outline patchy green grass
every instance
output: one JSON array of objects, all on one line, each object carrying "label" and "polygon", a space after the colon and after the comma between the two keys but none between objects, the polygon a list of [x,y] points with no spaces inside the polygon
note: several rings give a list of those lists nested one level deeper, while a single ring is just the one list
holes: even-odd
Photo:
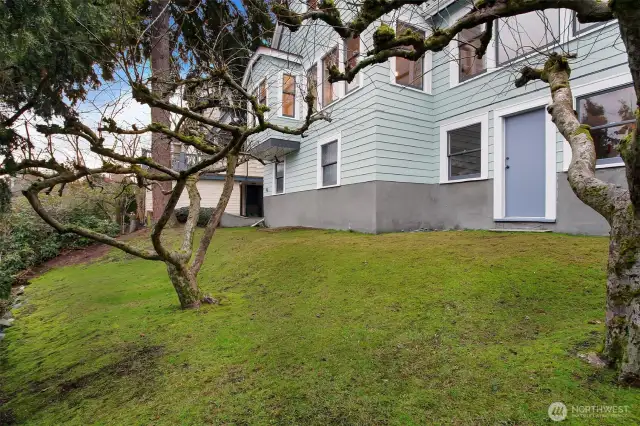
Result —
[{"label": "patchy green grass", "polygon": [[97,262],[63,268],[47,273],[27,288],[28,304],[17,312],[17,322],[0,345],[0,382],[6,403],[0,410],[25,424],[172,424],[189,425],[212,424],[492,424],[519,425],[548,423],[547,406],[556,400],[571,405],[627,405],[629,412],[621,418],[569,419],[572,424],[637,424],[640,420],[640,392],[616,386],[612,372],[594,369],[577,358],[576,353],[596,349],[603,339],[604,325],[588,323],[603,318],[607,242],[606,238],[475,232],[446,232],[374,235],[308,230],[274,232],[240,229],[219,231],[200,278],[203,289],[222,299],[222,306],[208,306],[196,311],[181,311],[161,264],[135,259],[113,251]]}]

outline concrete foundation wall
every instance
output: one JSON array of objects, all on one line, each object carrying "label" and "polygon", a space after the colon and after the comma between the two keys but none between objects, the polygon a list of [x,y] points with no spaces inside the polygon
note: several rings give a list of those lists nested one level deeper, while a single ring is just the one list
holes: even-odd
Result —
[{"label": "concrete foundation wall", "polygon": [[376,233],[375,222],[375,196],[376,182],[368,182],[359,184],[345,185],[338,187],[298,192],[266,197],[264,199],[265,220],[268,227],[299,226],[344,230],[351,229],[362,232]]},{"label": "concrete foundation wall", "polygon": [[[532,227],[573,234],[608,235],[609,225],[602,217],[579,200],[568,185],[566,172],[557,173],[558,190],[557,219],[553,223],[498,223],[493,220],[493,179],[451,184],[418,184],[377,181],[318,190],[306,191],[264,198],[266,224],[271,227],[300,226],[334,229],[351,229],[363,232],[374,233],[405,231],[420,229],[479,229]],[[598,178],[626,187],[625,175],[623,167],[597,170]]]}]

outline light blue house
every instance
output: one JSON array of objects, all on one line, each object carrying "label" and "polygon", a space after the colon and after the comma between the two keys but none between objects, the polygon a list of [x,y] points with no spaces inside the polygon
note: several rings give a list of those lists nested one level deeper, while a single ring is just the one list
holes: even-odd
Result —
[{"label": "light blue house", "polygon": [[[398,58],[366,69],[352,84],[326,82],[326,66],[335,62],[342,68],[372,47],[372,34],[381,21],[403,32],[404,27],[429,34],[434,24],[444,26],[466,12],[469,1],[440,1],[409,7],[380,20],[355,40],[344,40],[320,21],[307,22],[295,34],[279,25],[270,48],[260,48],[253,56],[243,84],[270,107],[270,121],[293,128],[302,124],[306,108],[303,99],[308,90],[317,90],[318,110],[331,116],[331,122],[315,122],[304,137],[292,137],[272,132],[259,134],[250,144],[255,153],[269,162],[264,172],[264,213],[269,226],[302,226],[355,230],[373,233],[417,229],[452,229],[537,228],[571,233],[606,234],[609,226],[600,216],[578,200],[569,187],[566,176],[571,152],[544,109],[551,99],[548,84],[540,82],[518,89],[513,83],[523,65],[541,65],[546,51],[561,50],[578,54],[573,66],[572,87],[581,121],[591,125],[598,155],[598,174],[606,180],[625,184],[624,169],[615,149],[617,141],[630,131],[634,96],[624,48],[616,22],[588,25],[577,24],[571,11],[556,8],[543,14],[532,13],[498,22],[485,59],[474,59],[472,47],[483,28],[466,31],[443,52],[428,53],[417,63]],[[316,2],[293,2],[293,8],[315,7]]]}]

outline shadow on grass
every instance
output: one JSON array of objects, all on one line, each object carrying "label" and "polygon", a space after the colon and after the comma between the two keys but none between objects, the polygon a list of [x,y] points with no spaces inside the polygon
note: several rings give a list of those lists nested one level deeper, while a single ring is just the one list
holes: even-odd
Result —
[{"label": "shadow on grass", "polygon": [[[121,354],[120,358],[116,361],[103,366],[98,369],[74,377],[73,371],[82,366],[84,362],[74,364],[62,370],[55,375],[44,380],[25,384],[24,390],[10,395],[4,394],[0,391],[0,425],[11,425],[27,419],[17,419],[16,412],[6,405],[18,403],[19,399],[32,397],[45,393],[50,397],[43,399],[54,405],[64,401],[67,407],[73,407],[90,398],[97,398],[121,388],[125,379],[129,388],[136,389],[140,396],[147,396],[153,392],[155,381],[158,375],[157,366],[157,361],[164,353],[164,346],[155,345],[147,345],[141,346],[129,344],[114,352]],[[45,409],[44,405],[39,409]]]}]

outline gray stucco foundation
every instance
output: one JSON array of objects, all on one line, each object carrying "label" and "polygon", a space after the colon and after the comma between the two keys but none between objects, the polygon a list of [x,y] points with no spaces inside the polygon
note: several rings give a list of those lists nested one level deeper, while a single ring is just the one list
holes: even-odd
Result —
[{"label": "gray stucco foundation", "polygon": [[[480,229],[533,227],[571,234],[606,235],[610,232],[607,222],[598,214],[579,200],[568,185],[566,173],[557,173],[557,218],[555,222],[541,223],[498,223],[493,220],[493,179],[449,184],[418,184],[378,181],[264,197],[264,205],[266,222],[269,227],[301,226],[331,229],[353,230],[370,233],[405,231],[420,229]],[[597,174],[602,180],[626,186],[624,168],[598,169]]]}]

